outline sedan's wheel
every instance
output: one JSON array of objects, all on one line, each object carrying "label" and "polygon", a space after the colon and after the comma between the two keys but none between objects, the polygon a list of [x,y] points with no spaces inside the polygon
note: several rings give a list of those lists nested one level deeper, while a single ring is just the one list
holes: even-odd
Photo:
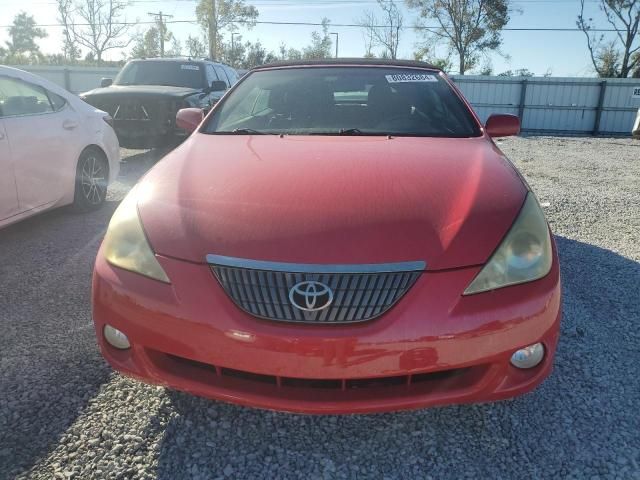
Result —
[{"label": "sedan's wheel", "polygon": [[89,211],[97,209],[102,206],[106,197],[108,173],[107,163],[104,157],[100,152],[93,150],[86,150],[80,157],[77,167],[74,202],[74,208],[79,211]]}]

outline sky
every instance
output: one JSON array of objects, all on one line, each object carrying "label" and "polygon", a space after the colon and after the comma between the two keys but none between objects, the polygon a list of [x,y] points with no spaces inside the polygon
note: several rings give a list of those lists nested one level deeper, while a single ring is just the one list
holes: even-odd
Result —
[{"label": "sky", "polygon": [[[586,46],[586,40],[582,32],[504,31],[501,53],[490,54],[489,59],[495,73],[525,68],[539,76],[549,72],[554,76],[594,76],[593,70]],[[368,10],[377,11],[376,0],[245,0],[259,9],[259,21],[320,22],[324,16],[335,24],[352,24]],[[516,0],[511,2],[515,9],[506,28],[574,28],[580,5],[580,0]],[[239,31],[243,40],[260,41],[269,50],[277,51],[281,42],[297,49],[309,44],[311,32],[320,28],[311,26],[258,25],[251,30],[241,27]],[[55,0],[0,0],[0,46],[8,39],[8,26],[18,12],[24,11],[34,16],[38,25],[58,24]],[[162,12],[173,16],[170,21],[194,20],[197,0],[132,0],[126,12],[126,21],[153,21],[148,12]],[[364,54],[365,48],[362,28],[336,26],[329,29],[339,34],[339,57],[358,57]],[[409,28],[402,32],[398,57],[411,59],[421,39],[420,34]],[[62,32],[61,27],[47,27],[48,37],[38,42],[44,53],[61,52]],[[173,23],[168,27],[184,45],[187,35],[200,35],[200,28],[194,23]],[[608,24],[598,8],[598,0],[587,0],[587,16],[592,17],[597,27],[606,28]],[[407,9],[401,0],[406,26],[414,25],[417,12]],[[120,60],[123,52],[112,51],[105,55],[106,59]],[[143,32],[147,25],[141,24],[132,29]]]}]

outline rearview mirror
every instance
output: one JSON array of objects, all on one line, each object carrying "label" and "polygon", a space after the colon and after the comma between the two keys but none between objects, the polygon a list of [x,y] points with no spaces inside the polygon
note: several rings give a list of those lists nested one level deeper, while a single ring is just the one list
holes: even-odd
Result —
[{"label": "rearview mirror", "polygon": [[491,138],[513,136],[519,135],[521,127],[520,120],[516,115],[504,114],[493,114],[488,119],[485,125],[485,131]]},{"label": "rearview mirror", "polygon": [[100,83],[101,87],[108,87],[112,85],[113,83],[113,79],[111,78],[102,78]]},{"label": "rearview mirror", "polygon": [[202,109],[196,108],[186,108],[178,110],[176,117],[176,126],[190,133],[196,130],[198,126],[202,121],[204,117],[204,113]]},{"label": "rearview mirror", "polygon": [[213,80],[210,87],[210,91],[214,92],[219,91],[223,91],[227,90],[227,86],[226,82],[218,80],[214,81]]}]

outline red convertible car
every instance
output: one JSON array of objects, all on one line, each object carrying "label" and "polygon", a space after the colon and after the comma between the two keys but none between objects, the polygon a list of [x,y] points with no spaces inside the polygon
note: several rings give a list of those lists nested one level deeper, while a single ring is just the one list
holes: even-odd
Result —
[{"label": "red convertible car", "polygon": [[96,260],[93,282],[93,317],[102,354],[116,370],[143,380],[215,399],[256,407],[303,413],[361,413],[505,399],[533,390],[551,372],[561,317],[561,291],[557,250],[540,205],[521,175],[495,144],[492,138],[519,134],[519,119],[509,115],[493,115],[482,125],[455,85],[439,70],[422,62],[343,60],[269,65],[253,69],[204,117],[200,110],[188,109],[178,112],[178,125],[194,133],[161,161],[130,192],[115,212]]}]

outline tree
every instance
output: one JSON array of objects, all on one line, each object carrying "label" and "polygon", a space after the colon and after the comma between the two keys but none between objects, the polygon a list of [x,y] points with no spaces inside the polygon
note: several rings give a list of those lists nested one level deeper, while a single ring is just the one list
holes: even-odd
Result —
[{"label": "tree", "polygon": [[609,24],[616,30],[612,40],[607,41],[604,34],[598,35],[594,32],[593,18],[585,18],[585,0],[580,0],[581,8],[577,21],[577,26],[585,35],[590,56],[595,70],[600,77],[611,77],[626,78],[636,67],[640,67],[640,0],[599,0],[599,8],[604,14]]},{"label": "tree", "polygon": [[64,66],[68,64],[68,63],[67,59],[64,54],[48,54],[44,56],[44,61],[47,65]]},{"label": "tree", "polygon": [[279,60],[301,60],[303,55],[301,51],[294,48],[289,48],[283,41],[279,46]]},{"label": "tree", "polygon": [[67,63],[75,63],[80,58],[82,53],[77,43],[69,36],[67,36],[67,32],[65,29],[63,33],[65,36],[63,43],[63,56]]},{"label": "tree", "polygon": [[314,31],[311,35],[311,44],[308,46],[303,48],[302,53],[302,57],[305,59],[321,59],[332,58],[332,41],[328,31],[330,22],[328,18],[323,18],[321,23],[322,25],[322,32]]},{"label": "tree", "polygon": [[[459,61],[459,73],[463,74],[478,64],[481,56],[491,50],[498,50],[502,43],[501,29],[508,23],[510,12],[509,0],[405,0],[408,6],[419,11],[420,18],[416,26],[428,37],[435,37],[446,42],[451,52],[457,54]],[[430,29],[423,26],[423,19],[433,19],[438,23],[438,28]]]},{"label": "tree", "polygon": [[124,38],[131,26],[122,16],[128,3],[122,0],[57,0],[58,10],[61,22],[72,40],[76,44],[83,46],[89,50],[98,65],[102,64],[104,53],[110,50],[126,48],[136,37]]},{"label": "tree", "polygon": [[303,56],[303,54],[300,50],[293,48],[289,48],[287,52],[287,56],[286,59],[289,60],[295,61],[296,60],[302,60]]},{"label": "tree", "polygon": [[24,12],[15,15],[12,25],[9,29],[10,40],[6,42],[7,48],[6,52],[7,60],[14,63],[23,59],[40,59],[42,55],[36,40],[47,37],[47,32],[43,29],[37,27],[34,17]]},{"label": "tree", "polygon": [[246,5],[245,0],[201,0],[196,8],[196,17],[208,40],[209,48],[209,54],[212,59],[217,59],[223,39],[224,31],[235,32],[239,23],[250,29],[254,27],[259,14],[258,10],[253,5]]},{"label": "tree", "polygon": [[[161,46],[164,43],[173,42],[173,47],[176,47],[177,40],[169,30],[165,22],[158,22],[157,25],[150,28],[142,35],[137,35],[131,56],[137,58],[152,58],[165,56]],[[169,56],[175,56],[180,54],[172,51],[168,51]],[[179,44],[177,50],[180,51]],[[171,49],[176,51],[176,48]]]},{"label": "tree", "polygon": [[131,58],[152,58],[160,56],[159,37],[159,30],[155,27],[151,27],[143,34],[139,34],[135,36],[134,44],[131,51]]},{"label": "tree", "polygon": [[594,52],[595,62],[598,65],[597,72],[600,77],[607,78],[612,78],[619,77],[621,73],[621,62],[620,53],[616,47],[615,42],[608,42],[602,45]]},{"label": "tree", "polygon": [[277,60],[277,56],[272,52],[268,52],[258,40],[256,43],[247,42],[244,47],[246,54],[241,62],[242,69],[250,69],[256,66],[271,63]]},{"label": "tree", "polygon": [[480,75],[486,76],[490,76],[494,74],[493,70],[493,66],[491,62],[487,59],[483,64],[478,73]]},{"label": "tree", "polygon": [[388,58],[397,59],[400,34],[403,28],[404,18],[401,11],[394,0],[377,0],[379,8],[383,11],[383,17],[380,21],[374,11],[366,11],[363,16],[357,23],[365,29],[365,40],[366,52],[365,56],[373,56],[372,48],[376,46],[380,46],[384,48],[384,53]]},{"label": "tree", "polygon": [[[81,56],[80,48],[77,42],[68,29],[64,27],[63,32],[63,53],[66,60],[70,63],[75,63]],[[59,14],[58,20],[65,26],[69,23],[68,13],[72,10],[71,0],[60,0],[57,5],[58,14]]]},{"label": "tree", "polygon": [[498,75],[498,76],[503,77],[533,77],[535,73],[533,73],[526,68],[522,68],[514,71],[510,70],[508,70],[499,74]]},{"label": "tree", "polygon": [[245,58],[247,47],[251,43],[243,44],[241,35],[236,35],[233,42],[223,42],[220,46],[219,59],[232,66],[236,66],[241,65]]},{"label": "tree", "polygon": [[189,57],[194,58],[202,58],[206,56],[206,46],[199,38],[189,35],[186,42],[186,47]]},{"label": "tree", "polygon": [[419,49],[414,52],[413,56],[415,61],[419,61],[426,62],[446,72],[450,71],[453,67],[450,56],[444,58],[438,57],[434,54],[433,48],[425,44],[423,44]]},{"label": "tree", "polygon": [[166,50],[166,55],[170,57],[178,57],[182,55],[182,45],[180,41],[174,36],[171,40],[171,46],[167,52]]}]

